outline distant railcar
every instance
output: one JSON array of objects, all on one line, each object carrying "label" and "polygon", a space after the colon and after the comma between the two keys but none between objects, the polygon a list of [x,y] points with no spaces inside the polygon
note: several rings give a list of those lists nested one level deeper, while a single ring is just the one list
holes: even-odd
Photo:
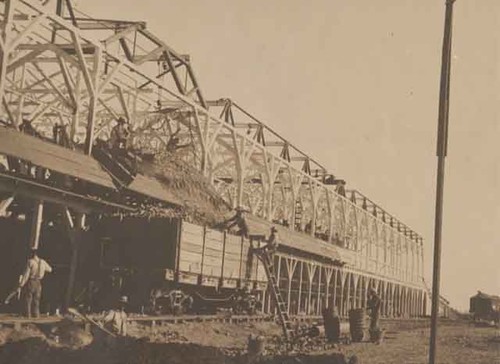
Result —
[{"label": "distant railcar", "polygon": [[497,325],[500,321],[500,296],[490,295],[486,294],[478,290],[478,293],[470,298],[470,312],[473,316],[474,320],[479,321],[494,321]]}]

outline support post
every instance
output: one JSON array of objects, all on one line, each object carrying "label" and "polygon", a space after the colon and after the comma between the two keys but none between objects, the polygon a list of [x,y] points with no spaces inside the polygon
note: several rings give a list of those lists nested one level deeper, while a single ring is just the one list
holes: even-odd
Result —
[{"label": "support post", "polygon": [[0,216],[4,216],[7,215],[7,210],[9,206],[10,206],[14,199],[14,195],[8,197],[3,200],[0,200]]},{"label": "support post", "polygon": [[30,239],[30,249],[38,249],[39,245],[39,241],[41,232],[41,227],[43,215],[43,201],[37,201],[34,208],[32,216],[32,221]]},{"label": "support post", "polygon": [[302,261],[300,261],[300,275],[299,280],[298,299],[298,312],[296,313],[300,314],[301,313],[301,309],[302,297],[301,299],[302,293],[302,286],[303,268],[304,262]]},{"label": "support post", "polygon": [[85,221],[85,215],[80,213],[77,214],[75,223],[74,222],[68,209],[64,208],[63,214],[68,234],[71,252],[70,265],[70,269],[68,277],[68,283],[65,295],[64,306],[65,311],[71,306],[77,269],[78,268],[79,252],[80,245],[83,233],[83,228]]}]

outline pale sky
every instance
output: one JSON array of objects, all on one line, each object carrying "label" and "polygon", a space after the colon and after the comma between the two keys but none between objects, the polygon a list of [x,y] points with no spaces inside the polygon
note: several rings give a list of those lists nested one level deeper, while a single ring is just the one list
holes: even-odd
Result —
[{"label": "pale sky", "polygon": [[[435,150],[440,64],[445,0],[184,0],[180,1],[136,0],[79,0],[77,4],[79,9],[96,17],[146,21],[149,29],[180,53],[189,53],[201,87],[207,99],[230,97],[328,168],[336,175],[347,180],[348,187],[358,189],[424,236],[427,278],[430,284],[432,265],[436,163]],[[457,308],[468,309],[468,298],[479,290],[500,295],[500,239],[497,231],[500,224],[500,153],[497,144],[500,134],[500,0],[456,0],[455,8],[449,146],[446,170],[441,293]]]}]

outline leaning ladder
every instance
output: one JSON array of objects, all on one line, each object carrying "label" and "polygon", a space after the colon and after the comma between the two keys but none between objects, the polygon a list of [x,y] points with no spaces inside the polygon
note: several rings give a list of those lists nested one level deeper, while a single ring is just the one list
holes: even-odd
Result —
[{"label": "leaning ladder", "polygon": [[284,336],[288,340],[292,339],[294,335],[295,331],[293,328],[292,322],[288,313],[287,306],[280,292],[277,279],[274,270],[274,266],[272,258],[268,252],[264,251],[260,251],[256,250],[255,254],[261,261],[265,269],[266,275],[272,291],[273,296],[275,300],[278,315],[280,323],[282,327]]}]

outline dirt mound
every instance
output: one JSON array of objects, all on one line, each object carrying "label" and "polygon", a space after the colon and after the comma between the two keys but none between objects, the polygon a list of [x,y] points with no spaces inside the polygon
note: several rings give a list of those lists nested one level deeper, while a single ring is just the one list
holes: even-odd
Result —
[{"label": "dirt mound", "polygon": [[[181,343],[152,343],[145,340],[139,340],[128,338],[119,339],[112,343],[108,342],[94,343],[87,347],[79,349],[72,349],[51,345],[46,341],[40,338],[31,338],[22,341],[6,343],[0,350],[0,364],[29,364],[33,363],[42,364],[56,364],[60,363],[83,364],[91,363],[96,364],[202,364],[240,364],[247,363],[246,354],[230,354],[219,348],[202,346],[197,344]],[[343,354],[333,353],[333,354],[313,356],[289,356],[265,357],[261,359],[260,363],[282,363],[327,364],[346,364],[350,363]]]},{"label": "dirt mound", "polygon": [[0,346],[8,342],[13,342],[22,340],[30,338],[43,338],[46,336],[34,325],[28,325],[19,330],[17,330],[12,328],[4,327],[0,329]]},{"label": "dirt mound", "polygon": [[71,320],[66,318],[59,322],[53,331],[53,335],[57,336],[59,344],[72,348],[81,348],[87,346],[91,344],[93,340],[93,336],[83,328],[81,324],[78,324]]},{"label": "dirt mound", "polygon": [[190,166],[184,161],[174,155],[169,153],[159,155],[155,156],[154,162],[145,160],[138,165],[138,172],[146,176],[155,178],[179,200],[184,204],[179,208],[166,209],[155,206],[142,206],[140,214],[144,214],[149,216],[176,217],[181,217],[191,222],[205,224],[209,226],[215,226],[225,219],[231,208],[222,198],[207,179],[196,169]]},{"label": "dirt mound", "polygon": [[193,344],[164,344],[126,338],[114,341],[96,342],[84,348],[74,349],[52,345],[41,338],[30,338],[20,341],[6,343],[0,350],[0,364],[30,364],[34,363],[41,364],[56,364],[60,363],[83,364],[91,363],[100,364],[189,364],[205,363],[209,364],[236,363],[236,361],[227,358],[225,354],[219,349],[211,347],[205,347]]}]

